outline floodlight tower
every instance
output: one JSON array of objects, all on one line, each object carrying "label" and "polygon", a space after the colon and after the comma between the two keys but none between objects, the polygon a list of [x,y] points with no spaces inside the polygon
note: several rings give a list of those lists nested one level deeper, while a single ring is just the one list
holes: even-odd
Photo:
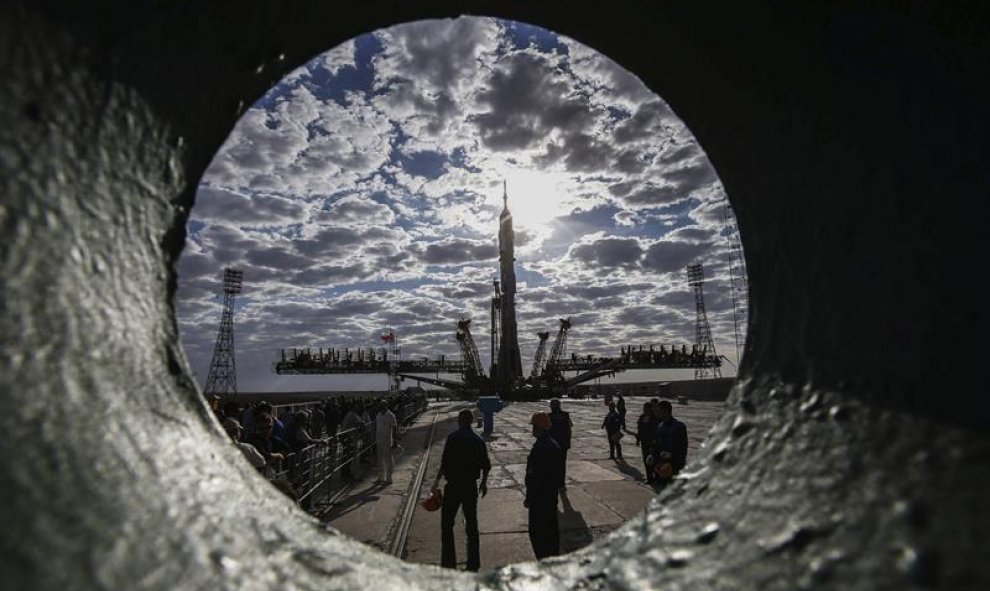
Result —
[{"label": "floodlight tower", "polygon": [[[689,285],[694,288],[696,303],[696,343],[698,350],[707,356],[717,357],[704,304],[703,286],[704,278],[703,265],[695,264],[687,267]],[[721,378],[720,370],[717,366],[712,368],[700,367],[695,368],[695,379]]]},{"label": "floodlight tower", "polygon": [[210,369],[204,391],[205,395],[224,394],[237,394],[233,330],[233,314],[235,295],[241,292],[242,286],[242,271],[227,267],[224,271],[223,287],[224,299],[222,314]]}]

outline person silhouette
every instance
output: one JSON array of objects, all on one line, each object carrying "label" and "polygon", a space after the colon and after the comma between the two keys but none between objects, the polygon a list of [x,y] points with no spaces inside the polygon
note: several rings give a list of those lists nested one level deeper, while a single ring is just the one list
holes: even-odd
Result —
[{"label": "person silhouette", "polygon": [[548,413],[538,412],[531,416],[532,434],[536,439],[527,459],[524,506],[528,509],[528,532],[536,559],[559,555],[560,536],[557,508],[559,487],[562,481],[564,459],[559,444],[550,436],[551,420]]},{"label": "person silhouette", "polygon": [[[456,568],[456,553],[453,528],[458,509],[463,508],[467,541],[467,570],[476,571],[480,569],[480,538],[477,515],[478,496],[484,497],[487,493],[487,481],[491,466],[487,448],[483,440],[472,428],[474,417],[471,410],[465,409],[458,414],[458,429],[447,437],[437,478],[443,477],[447,480],[444,488],[441,521],[441,567]],[[481,485],[475,485],[480,475]]]},{"label": "person silhouette", "polygon": [[569,413],[562,410],[560,399],[551,399],[550,404],[551,410],[549,414],[551,421],[550,434],[560,447],[562,455],[563,467],[561,473],[561,478],[560,489],[563,490],[566,484],[566,464],[568,451],[571,446],[572,432],[573,425]]}]

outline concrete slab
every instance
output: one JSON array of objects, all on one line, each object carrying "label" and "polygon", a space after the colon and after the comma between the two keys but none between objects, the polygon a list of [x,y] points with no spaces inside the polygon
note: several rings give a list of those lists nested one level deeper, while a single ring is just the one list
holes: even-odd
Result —
[{"label": "concrete slab", "polygon": [[525,449],[524,445],[520,442],[512,439],[504,438],[506,439],[490,440],[486,442],[490,453],[495,453],[503,451],[520,451]]},{"label": "concrete slab", "polygon": [[625,478],[622,474],[605,468],[592,462],[584,460],[569,460],[567,467],[567,479],[568,483],[582,483],[603,481],[620,480]]},{"label": "concrete slab", "polygon": [[[417,506],[412,518],[407,539],[406,552],[404,557],[407,561],[428,564],[439,564],[441,543],[440,535],[441,511],[428,512]],[[461,538],[457,547],[461,549],[462,555],[466,546],[463,540],[463,526],[455,527],[455,540],[459,529]]]},{"label": "concrete slab", "polygon": [[490,449],[490,459],[494,467],[496,465],[519,464],[525,464],[527,460],[529,452],[529,448],[525,450],[515,451],[506,451],[492,452]]},{"label": "concrete slab", "polygon": [[521,533],[483,533],[480,537],[481,570],[490,570],[502,565],[535,560],[528,534],[525,530]]},{"label": "concrete slab", "polygon": [[488,485],[489,489],[500,488],[518,487],[523,486],[521,482],[517,480],[517,476],[507,469],[506,465],[501,465],[493,461],[493,467],[489,474]]},{"label": "concrete slab", "polygon": [[517,482],[519,486],[524,486],[525,482],[526,463],[520,463],[505,465],[504,469],[510,473],[512,478]]},{"label": "concrete slab", "polygon": [[561,530],[568,529],[585,529],[610,525],[616,527],[625,521],[624,517],[603,503],[597,498],[589,494],[579,487],[568,487],[560,496],[558,503],[558,520]]},{"label": "concrete slab", "polygon": [[352,496],[333,508],[330,519],[333,527],[359,541],[384,549],[388,543],[388,533],[402,505],[403,495],[384,492],[380,488],[376,491],[366,491],[359,495]]},{"label": "concrete slab", "polygon": [[600,482],[588,483],[583,487],[583,491],[592,497],[599,503],[607,507],[613,512],[621,516],[623,523],[643,510],[656,493],[653,489],[644,485],[625,480],[617,482]]},{"label": "concrete slab", "polygon": [[487,533],[522,532],[528,532],[528,513],[523,504],[523,492],[517,489],[501,488],[503,489],[490,489],[486,497],[479,499],[478,511],[479,523],[479,531]]}]

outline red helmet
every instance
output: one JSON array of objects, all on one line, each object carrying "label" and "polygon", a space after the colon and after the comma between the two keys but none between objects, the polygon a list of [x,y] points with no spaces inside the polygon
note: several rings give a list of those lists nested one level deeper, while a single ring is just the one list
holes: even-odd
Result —
[{"label": "red helmet", "polygon": [[427,511],[433,512],[441,508],[443,501],[443,496],[440,489],[434,489],[429,497],[421,501],[421,506]]},{"label": "red helmet", "polygon": [[665,480],[670,480],[673,476],[673,467],[671,463],[667,462],[656,463],[654,470],[657,476]]}]

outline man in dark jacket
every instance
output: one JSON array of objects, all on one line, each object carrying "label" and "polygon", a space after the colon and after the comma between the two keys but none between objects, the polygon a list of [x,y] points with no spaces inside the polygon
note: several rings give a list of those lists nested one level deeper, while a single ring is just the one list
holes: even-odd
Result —
[{"label": "man in dark jacket", "polygon": [[644,405],[644,409],[637,421],[636,443],[641,447],[642,455],[646,472],[646,479],[647,483],[653,483],[656,477],[654,470],[653,457],[651,456],[655,439],[656,429],[660,421],[653,405],[649,402]]},{"label": "man in dark jacket", "polygon": [[573,424],[568,412],[562,411],[560,399],[551,399],[550,404],[551,410],[549,414],[551,422],[550,435],[557,442],[561,449],[562,455],[563,467],[561,471],[561,478],[560,489],[565,489],[566,469],[566,462],[568,450],[571,446],[572,430]]},{"label": "man in dark jacket", "polygon": [[550,435],[551,422],[550,415],[540,412],[534,414],[531,419],[533,435],[536,439],[527,461],[524,505],[528,510],[528,531],[536,559],[559,555],[559,527],[557,510],[558,490],[563,478],[563,457],[560,447]]},{"label": "man in dark jacket", "polygon": [[670,462],[673,474],[677,473],[686,465],[687,444],[688,446],[686,427],[684,423],[672,417],[672,406],[669,401],[665,400],[659,402],[655,408],[660,422],[656,427],[654,439],[653,452],[656,463]]},{"label": "man in dark jacket", "polygon": [[608,402],[609,411],[602,423],[602,428],[606,430],[609,446],[609,459],[616,459],[616,453],[619,460],[623,460],[622,449],[620,441],[623,435],[622,432],[625,426],[623,417],[618,413],[614,402]]},{"label": "man in dark jacket", "polygon": [[[447,481],[444,489],[441,522],[441,567],[456,568],[456,553],[453,528],[458,509],[463,507],[467,540],[467,570],[476,571],[480,569],[480,539],[477,516],[478,495],[485,496],[487,492],[487,480],[491,466],[485,442],[471,429],[474,418],[472,410],[462,410],[458,416],[458,429],[447,437],[437,480],[442,476]],[[481,479],[480,487],[476,483],[480,475]]]}]

